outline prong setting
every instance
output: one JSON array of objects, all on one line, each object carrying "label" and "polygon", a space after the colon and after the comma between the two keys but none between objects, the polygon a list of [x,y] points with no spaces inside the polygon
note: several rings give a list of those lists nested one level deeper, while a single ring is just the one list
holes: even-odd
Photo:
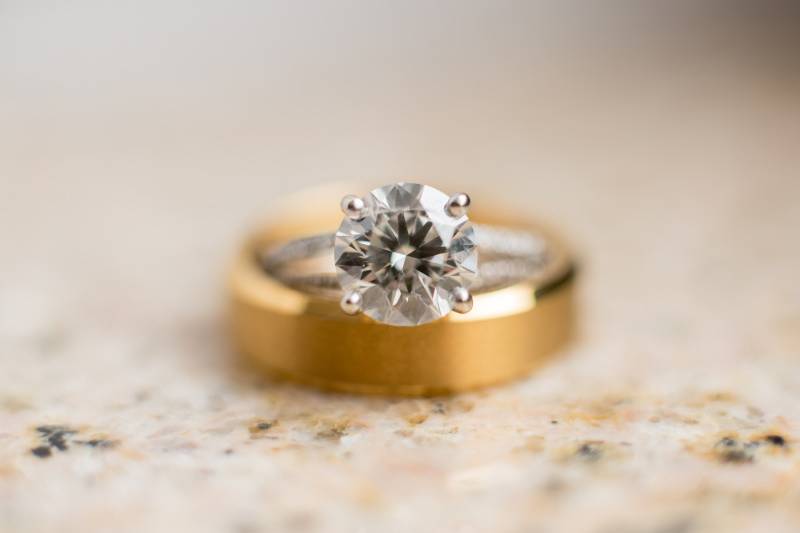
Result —
[{"label": "prong setting", "polygon": [[465,193],[461,192],[455,194],[450,197],[447,203],[446,210],[449,215],[456,218],[463,216],[467,214],[471,203],[471,198]]},{"label": "prong setting", "polygon": [[340,206],[343,213],[351,220],[361,220],[366,215],[366,202],[361,198],[354,195],[346,195],[341,201]]},{"label": "prong setting", "polygon": [[[365,207],[361,218],[355,219],[345,216],[334,238],[334,262],[342,294],[357,291],[361,297],[360,301],[351,300],[349,296],[342,302],[344,311],[353,312],[360,303],[360,313],[379,323],[403,327],[418,326],[442,318],[452,311],[454,306],[453,289],[460,287],[469,288],[478,277],[477,266],[478,252],[475,231],[467,215],[453,216],[447,211],[451,196],[430,186],[415,183],[399,182],[374,189],[362,197]],[[351,197],[342,202],[345,212],[355,216],[361,206],[358,202],[350,203]],[[466,195],[458,196],[453,204],[462,209],[469,203]],[[461,301],[461,309],[466,310],[469,304],[468,293],[456,299]]]},{"label": "prong setting", "polygon": [[463,314],[470,312],[473,307],[473,298],[469,290],[463,287],[457,287],[452,291],[453,305],[453,311]]},{"label": "prong setting", "polygon": [[362,297],[360,293],[356,291],[350,291],[344,294],[340,302],[340,305],[343,312],[349,315],[355,315],[362,311]]}]

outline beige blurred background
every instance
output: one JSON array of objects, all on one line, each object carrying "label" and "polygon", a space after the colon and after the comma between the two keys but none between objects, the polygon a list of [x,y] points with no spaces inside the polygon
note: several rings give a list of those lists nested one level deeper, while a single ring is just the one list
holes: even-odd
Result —
[{"label": "beige blurred background", "polygon": [[[211,1],[64,2],[0,0],[0,531],[182,531],[589,531],[594,532],[793,531],[799,528],[800,398],[800,5],[795,2],[541,2],[471,1],[339,2]],[[523,383],[450,400],[401,401],[325,395],[281,384],[244,381],[228,372],[223,313],[225,267],[243,233],[284,193],[330,180],[359,179],[376,186],[404,177],[462,185],[476,197],[484,190],[561,227],[581,254],[582,337],[561,361]],[[42,424],[68,427],[67,446],[43,459],[29,452],[40,445]],[[718,444],[728,434],[746,454],[733,461]],[[758,444],[766,431],[786,439],[780,451]],[[280,421],[268,436],[250,431],[257,420]],[[112,442],[105,450],[80,445],[93,436]],[[588,441],[601,450],[587,460],[578,453]]]}]

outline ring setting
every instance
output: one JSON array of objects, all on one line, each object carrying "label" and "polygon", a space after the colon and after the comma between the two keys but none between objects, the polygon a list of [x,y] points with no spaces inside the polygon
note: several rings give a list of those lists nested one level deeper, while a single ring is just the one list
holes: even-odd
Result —
[{"label": "ring setting", "polygon": [[365,198],[349,195],[344,197],[341,204],[345,217],[335,235],[334,260],[338,279],[344,293],[341,300],[342,310],[348,314],[363,313],[378,322],[394,326],[418,326],[441,318],[453,311],[465,314],[472,309],[473,299],[469,289],[478,273],[478,245],[475,231],[467,215],[470,199],[464,192],[449,196],[437,189],[426,185],[402,182],[374,189]]},{"label": "ring setting", "polygon": [[403,181],[371,190],[363,195],[344,195],[345,185],[335,185],[294,195],[273,209],[273,221],[249,237],[234,263],[230,278],[232,333],[239,350],[270,373],[324,388],[344,391],[410,395],[430,395],[468,390],[524,376],[570,340],[573,329],[573,264],[565,245],[547,228],[482,197],[474,206],[466,193],[449,194],[428,185]]}]

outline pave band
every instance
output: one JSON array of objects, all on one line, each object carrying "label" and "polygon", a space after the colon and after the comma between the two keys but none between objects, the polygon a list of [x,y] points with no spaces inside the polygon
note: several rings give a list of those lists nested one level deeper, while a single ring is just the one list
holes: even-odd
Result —
[{"label": "pave band", "polygon": [[[320,251],[329,247],[330,232],[342,215],[329,202],[347,190],[340,186],[298,194],[272,213],[276,222],[267,225],[250,237],[234,262],[230,278],[232,334],[239,353],[270,374],[332,390],[403,395],[429,395],[464,391],[522,377],[547,360],[571,338],[573,330],[573,265],[562,243],[545,228],[483,203],[470,214],[479,228],[499,229],[505,235],[489,239],[482,258],[500,257],[499,262],[507,267],[517,259],[534,266],[531,274],[508,279],[498,288],[483,287],[474,295],[474,309],[466,314],[451,313],[440,319],[414,327],[397,327],[379,322],[363,315],[347,316],[322,286],[330,281],[293,286],[289,270],[302,277],[304,272],[324,273],[330,271],[330,258]],[[512,234],[524,240],[539,239],[545,253],[520,254],[520,245],[509,238]]]}]

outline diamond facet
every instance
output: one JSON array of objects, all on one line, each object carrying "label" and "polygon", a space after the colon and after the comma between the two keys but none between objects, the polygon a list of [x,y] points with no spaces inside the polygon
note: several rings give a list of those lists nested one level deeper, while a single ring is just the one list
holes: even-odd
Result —
[{"label": "diamond facet", "polygon": [[454,308],[454,291],[470,286],[477,273],[478,255],[474,229],[466,215],[454,216],[448,213],[449,196],[429,186],[410,183],[398,183],[373,190],[364,200],[363,218],[355,219],[346,217],[336,233],[334,253],[339,282],[345,291],[357,291],[362,295],[361,310],[376,321],[397,326],[413,326],[427,323],[447,315]]}]

